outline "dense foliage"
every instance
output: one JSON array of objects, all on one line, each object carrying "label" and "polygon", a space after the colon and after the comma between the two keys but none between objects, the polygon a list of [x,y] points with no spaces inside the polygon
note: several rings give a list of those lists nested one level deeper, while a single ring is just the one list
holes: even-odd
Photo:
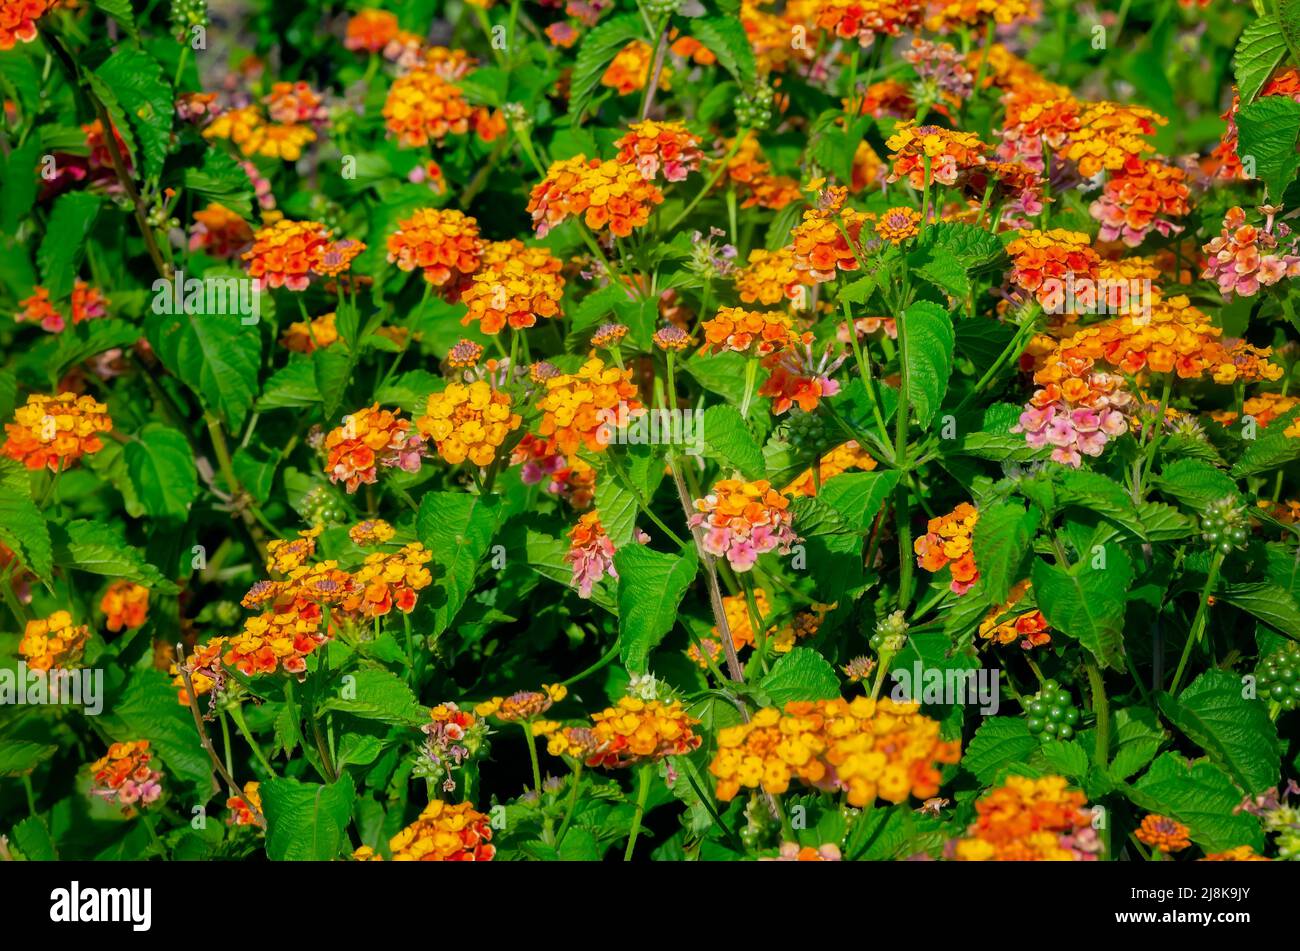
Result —
[{"label": "dense foliage", "polygon": [[1289,395],[1299,362],[1300,2],[992,0],[396,0],[371,8],[356,2],[0,0],[0,420],[0,858],[337,859],[1293,859],[1300,856],[1300,397]]}]

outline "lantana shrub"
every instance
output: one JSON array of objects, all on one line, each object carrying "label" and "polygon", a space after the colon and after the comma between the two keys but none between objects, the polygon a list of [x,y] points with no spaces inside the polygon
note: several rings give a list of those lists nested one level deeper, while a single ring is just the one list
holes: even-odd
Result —
[{"label": "lantana shrub", "polygon": [[1298,4],[685,0],[246,3],[0,0],[0,590],[0,859],[590,860],[1265,860],[1300,858],[1300,398],[1292,394],[1300,361],[1300,76]]}]

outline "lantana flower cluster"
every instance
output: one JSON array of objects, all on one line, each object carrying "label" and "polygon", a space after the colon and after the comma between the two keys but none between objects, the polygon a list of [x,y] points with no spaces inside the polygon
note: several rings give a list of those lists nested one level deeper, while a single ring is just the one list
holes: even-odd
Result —
[{"label": "lantana flower cluster", "polygon": [[56,472],[70,468],[84,456],[98,452],[104,447],[99,435],[112,431],[113,425],[106,405],[89,396],[79,396],[71,391],[52,395],[34,393],[29,395],[25,404],[16,410],[13,422],[5,424],[6,439],[0,446],[0,454],[21,463],[29,470],[47,469]]},{"label": "lantana flower cluster", "polygon": [[937,794],[941,776],[937,765],[956,763],[960,754],[960,743],[940,740],[938,723],[919,713],[919,705],[859,697],[852,700],[798,701],[787,703],[784,709],[762,708],[747,723],[718,731],[718,749],[709,770],[717,780],[717,797],[727,803],[743,789],[761,790],[774,795],[785,794],[794,778],[817,790],[844,794],[849,804],[860,809],[880,798],[898,804],[913,796],[924,799]]},{"label": "lantana flower cluster", "polygon": [[423,447],[423,437],[418,431],[412,432],[412,422],[401,417],[400,412],[383,409],[375,404],[348,414],[341,426],[334,428],[325,436],[323,445],[327,453],[325,470],[332,482],[343,483],[348,493],[355,493],[361,484],[375,484],[379,468],[398,468],[410,472],[418,471]]},{"label": "lantana flower cluster", "polygon": [[113,743],[105,755],[91,765],[92,794],[120,806],[125,814],[131,814],[137,808],[148,807],[162,796],[161,773],[151,765],[153,757],[148,740]]},{"label": "lantana flower cluster", "polygon": [[[389,839],[389,848],[393,861],[491,861],[497,852],[491,842],[493,831],[489,817],[479,812],[468,801],[454,804],[434,798],[425,807],[417,820]],[[353,853],[353,859],[364,861],[383,860],[370,846],[362,846]]]},{"label": "lantana flower cluster", "polygon": [[743,572],[752,570],[759,556],[775,550],[783,554],[789,553],[791,546],[799,540],[793,528],[793,514],[790,510],[790,500],[771,486],[766,480],[748,481],[736,479],[725,479],[718,482],[710,493],[694,502],[695,513],[689,518],[689,526],[702,530],[702,544],[705,551],[716,557],[725,557],[733,570]]},{"label": "lantana flower cluster", "polygon": [[445,389],[428,397],[425,414],[416,419],[416,425],[422,435],[433,441],[440,456],[453,465],[468,460],[481,468],[490,465],[509,434],[520,426],[523,417],[512,410],[512,401],[508,393],[493,387],[487,380],[477,380],[467,384],[458,382],[449,383]]},{"label": "lantana flower cluster", "polygon": [[972,504],[962,502],[950,513],[929,520],[926,534],[917,537],[913,546],[918,566],[930,572],[937,572],[948,566],[951,573],[950,589],[957,594],[965,594],[979,580],[979,572],[975,562],[972,544],[973,532],[980,514]]},{"label": "lantana flower cluster", "polygon": [[28,668],[34,671],[47,671],[59,669],[71,669],[80,659],[90,637],[88,625],[75,625],[69,611],[57,610],[48,616],[28,621],[18,649]]},{"label": "lantana flower cluster", "polygon": [[532,189],[527,207],[538,237],[545,237],[549,230],[570,217],[581,216],[585,225],[593,231],[607,230],[616,237],[628,237],[634,229],[645,225],[653,208],[664,200],[662,192],[635,167],[612,160],[587,159],[583,154],[551,164],[546,177]]},{"label": "lantana flower cluster", "polygon": [[628,696],[621,699],[613,706],[593,714],[590,727],[567,728],[552,734],[548,741],[548,752],[557,756],[568,755],[582,760],[589,766],[608,768],[624,768],[657,761],[666,757],[687,755],[699,747],[703,739],[693,729],[699,722],[688,715],[680,701],[643,700]]},{"label": "lantana flower cluster", "polygon": [[977,820],[968,828],[966,836],[950,845],[954,859],[962,861],[1096,861],[1101,843],[1092,826],[1092,814],[1085,809],[1086,799],[1083,793],[1069,789],[1067,780],[1060,776],[1046,776],[1036,779],[1012,775],[1000,786],[995,788],[976,801]]}]

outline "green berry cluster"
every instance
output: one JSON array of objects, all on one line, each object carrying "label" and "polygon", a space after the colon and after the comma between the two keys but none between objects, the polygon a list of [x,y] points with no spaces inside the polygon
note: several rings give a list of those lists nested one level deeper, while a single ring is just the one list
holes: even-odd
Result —
[{"label": "green berry cluster", "polygon": [[172,0],[170,11],[170,20],[173,32],[177,39],[183,41],[188,39],[191,28],[198,26],[206,28],[208,24],[207,0]]},{"label": "green berry cluster", "polygon": [[878,622],[869,641],[871,648],[879,654],[887,653],[895,654],[902,650],[906,643],[908,626],[903,611],[895,611]]},{"label": "green berry cluster", "polygon": [[1259,693],[1262,698],[1276,702],[1285,710],[1289,711],[1300,707],[1300,643],[1290,642],[1261,661],[1256,671]]},{"label": "green berry cluster", "polygon": [[1073,738],[1079,718],[1079,711],[1073,704],[1070,694],[1054,680],[1045,680],[1041,690],[1030,699],[1026,706],[1028,729],[1033,735],[1064,740]]},{"label": "green berry cluster", "polygon": [[774,93],[770,85],[760,79],[752,89],[742,94],[736,102],[735,111],[737,122],[740,127],[760,131],[766,129],[770,123],[773,115]]},{"label": "green berry cluster", "polygon": [[833,436],[832,427],[828,420],[819,412],[805,412],[797,408],[793,408],[788,419],[781,428],[781,435],[789,445],[801,455],[820,456],[831,443]]},{"label": "green berry cluster", "polygon": [[1202,535],[1207,544],[1225,555],[1244,546],[1247,540],[1249,520],[1245,509],[1234,496],[1229,496],[1211,503],[1207,507],[1201,518]]},{"label": "green berry cluster", "polygon": [[345,507],[330,490],[323,486],[316,486],[303,498],[302,511],[309,524],[338,524],[347,521],[348,515]]},{"label": "green berry cluster", "polygon": [[655,19],[674,14],[681,8],[683,0],[645,0],[644,4],[644,8],[651,17]]}]

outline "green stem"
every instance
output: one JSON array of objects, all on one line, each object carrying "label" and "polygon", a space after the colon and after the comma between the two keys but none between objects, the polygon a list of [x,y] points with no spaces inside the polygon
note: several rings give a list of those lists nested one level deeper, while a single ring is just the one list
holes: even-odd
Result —
[{"label": "green stem", "polygon": [[1096,740],[1094,763],[1104,771],[1108,765],[1110,732],[1109,702],[1105,690],[1103,677],[1094,657],[1085,651],[1085,663],[1093,704],[1093,709],[1096,719]]},{"label": "green stem", "polygon": [[1223,551],[1215,551],[1206,581],[1201,593],[1197,611],[1192,627],[1189,632],[1170,690],[1170,694],[1176,694],[1190,656],[1192,645],[1200,640],[1207,618],[1208,600],[1217,583],[1224,558]]},{"label": "green stem", "polygon": [[577,760],[570,778],[571,787],[566,806],[566,810],[556,837],[555,843],[557,850],[562,843],[573,818],[583,769],[583,761]]},{"label": "green stem", "polygon": [[637,774],[638,790],[634,815],[624,856],[625,863],[631,861],[644,813],[650,785],[650,774],[654,767],[650,764],[643,764],[637,768]]},{"label": "green stem", "polygon": [[706,183],[688,204],[664,230],[665,234],[671,234],[694,209],[698,204],[712,189],[726,172],[727,164],[740,148],[748,134],[748,129],[742,128],[737,130],[736,137],[730,150],[719,163],[718,168]]},{"label": "green stem", "polygon": [[522,721],[521,727],[525,735],[529,753],[535,792],[537,794],[539,810],[541,806],[542,787],[539,760],[533,735],[531,721]]},{"label": "green stem", "polygon": [[253,736],[245,721],[241,706],[231,706],[229,710],[230,716],[240,734],[242,735],[251,748],[256,759],[271,779],[275,778],[277,774],[257,741]]}]

